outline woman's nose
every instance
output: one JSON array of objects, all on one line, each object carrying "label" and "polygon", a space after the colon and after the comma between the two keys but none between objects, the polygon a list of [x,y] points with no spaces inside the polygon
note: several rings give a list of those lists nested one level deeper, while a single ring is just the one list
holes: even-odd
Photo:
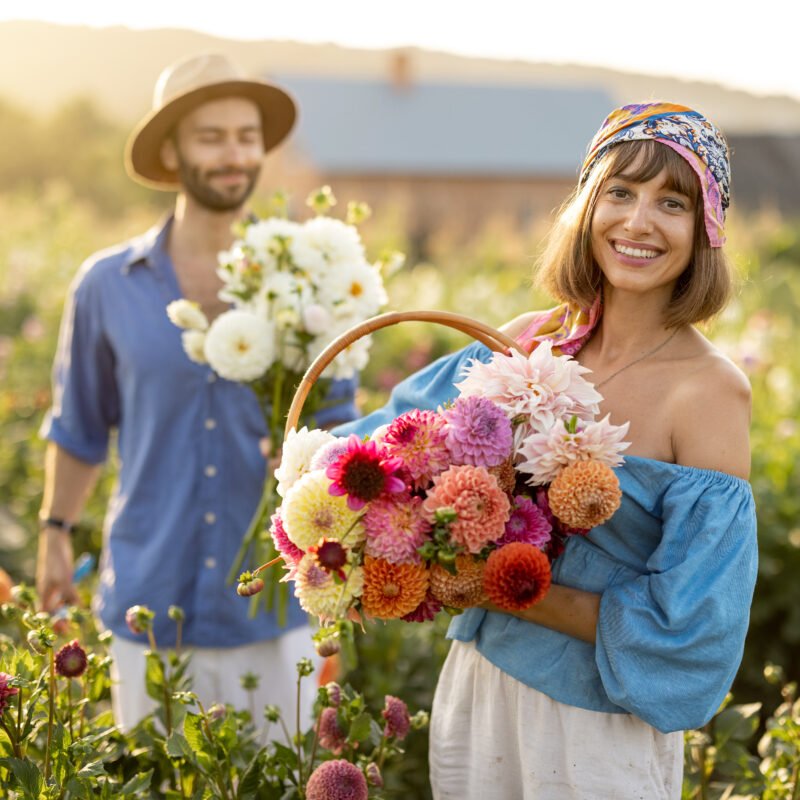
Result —
[{"label": "woman's nose", "polygon": [[625,228],[633,233],[648,233],[652,228],[652,217],[651,210],[648,203],[638,200],[629,208],[629,212],[625,221]]}]

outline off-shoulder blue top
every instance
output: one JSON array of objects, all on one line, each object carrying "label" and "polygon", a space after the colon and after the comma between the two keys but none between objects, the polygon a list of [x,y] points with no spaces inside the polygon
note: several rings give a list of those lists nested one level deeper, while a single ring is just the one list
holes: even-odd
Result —
[{"label": "off-shoulder blue top", "polygon": [[[471,608],[451,622],[448,638],[475,642],[480,654],[511,676],[558,701],[589,710],[614,713],[632,713],[663,732],[700,727],[716,712],[731,684],[741,661],[757,569],[756,521],[752,493],[748,482],[724,473],[629,456],[616,471],[623,494],[621,507],[607,523],[594,529],[585,537],[570,537],[565,550],[553,565],[553,582],[601,594],[596,646],[509,615]],[[477,343],[418,372],[397,386],[385,408],[336,430],[336,434],[367,433],[411,408],[433,408],[458,394],[453,387],[470,357],[488,361],[491,351]]]}]

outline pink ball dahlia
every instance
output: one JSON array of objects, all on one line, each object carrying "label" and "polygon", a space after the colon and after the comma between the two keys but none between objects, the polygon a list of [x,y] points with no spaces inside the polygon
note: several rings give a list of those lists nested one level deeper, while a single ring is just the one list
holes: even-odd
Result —
[{"label": "pink ball dahlia", "polygon": [[540,548],[551,539],[552,525],[548,520],[542,509],[529,498],[523,495],[519,495],[514,498],[514,505],[511,510],[511,515],[506,523],[504,536],[496,543],[501,546],[515,541],[528,543]]},{"label": "pink ball dahlia", "polygon": [[328,750],[335,755],[340,755],[343,751],[346,745],[347,739],[347,733],[339,723],[337,709],[332,707],[328,707],[323,709],[319,719],[318,728],[319,743],[321,747]]},{"label": "pink ball dahlia", "polygon": [[388,427],[383,435],[383,441],[392,455],[402,459],[403,465],[402,473],[408,477],[413,489],[424,488],[432,481],[433,477],[446,469],[450,463],[450,455],[446,445],[445,419],[434,411],[415,409],[396,418]]},{"label": "pink ball dahlia", "polygon": [[442,416],[447,420],[446,437],[447,447],[454,463],[488,467],[499,465],[510,455],[513,445],[512,425],[506,414],[492,401],[483,396],[458,397],[452,406],[443,411]]},{"label": "pink ball dahlia", "polygon": [[343,759],[337,759],[323,762],[312,773],[307,783],[306,790],[306,800],[368,800],[368,789],[366,779],[361,770],[353,764]]},{"label": "pink ball dahlia", "polygon": [[410,730],[410,717],[406,703],[398,698],[390,695],[386,695],[385,700],[385,706],[381,714],[386,722],[384,730],[384,735],[389,738],[404,739]]},{"label": "pink ball dahlia", "polygon": [[495,477],[489,474],[485,468],[466,465],[452,467],[437,477],[423,505],[429,520],[433,522],[436,510],[449,507],[455,510],[457,517],[450,525],[450,536],[454,543],[462,545],[471,553],[477,554],[488,544],[502,538],[509,515],[510,504],[507,496],[500,488]]},{"label": "pink ball dahlia", "polygon": [[368,503],[385,494],[401,492],[405,490],[405,482],[395,474],[402,466],[402,460],[390,456],[382,444],[371,440],[363,441],[353,433],[347,440],[347,450],[339,459],[328,467],[325,474],[332,482],[329,488],[329,493],[334,496],[347,496],[347,506],[353,511],[359,511]]},{"label": "pink ball dahlia", "polygon": [[373,556],[383,558],[393,563],[417,563],[421,559],[416,549],[427,540],[430,525],[423,511],[421,498],[403,493],[380,498],[370,504],[362,521],[366,535],[366,554]]}]

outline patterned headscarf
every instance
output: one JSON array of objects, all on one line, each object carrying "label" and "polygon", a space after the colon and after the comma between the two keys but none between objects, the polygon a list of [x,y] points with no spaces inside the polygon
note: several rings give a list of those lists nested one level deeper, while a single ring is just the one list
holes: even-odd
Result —
[{"label": "patterned headscarf", "polygon": [[625,141],[653,139],[666,145],[683,157],[699,178],[704,205],[705,225],[711,247],[721,247],[725,241],[724,228],[725,212],[730,202],[730,166],[728,146],[722,133],[700,113],[685,106],[662,102],[652,102],[622,106],[609,115],[591,142],[581,170],[580,183],[584,182],[597,162],[612,146]]}]

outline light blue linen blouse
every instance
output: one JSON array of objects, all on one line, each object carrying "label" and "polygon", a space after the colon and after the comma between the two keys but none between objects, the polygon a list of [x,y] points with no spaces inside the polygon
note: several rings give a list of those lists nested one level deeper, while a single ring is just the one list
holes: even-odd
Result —
[{"label": "light blue linen blouse", "polygon": [[[704,725],[717,710],[733,680],[741,660],[757,570],[756,520],[751,488],[745,480],[724,473],[629,456],[616,471],[623,494],[622,505],[611,520],[582,537],[570,537],[564,552],[553,564],[553,582],[601,594],[596,646],[506,614],[471,608],[451,622],[448,638],[475,642],[480,654],[511,676],[562,703],[594,711],[633,714],[665,733]],[[427,367],[399,384],[384,409],[334,430],[338,434],[368,432],[412,408],[433,408],[458,394],[453,387],[470,358],[489,360],[491,351],[476,343]]]}]

